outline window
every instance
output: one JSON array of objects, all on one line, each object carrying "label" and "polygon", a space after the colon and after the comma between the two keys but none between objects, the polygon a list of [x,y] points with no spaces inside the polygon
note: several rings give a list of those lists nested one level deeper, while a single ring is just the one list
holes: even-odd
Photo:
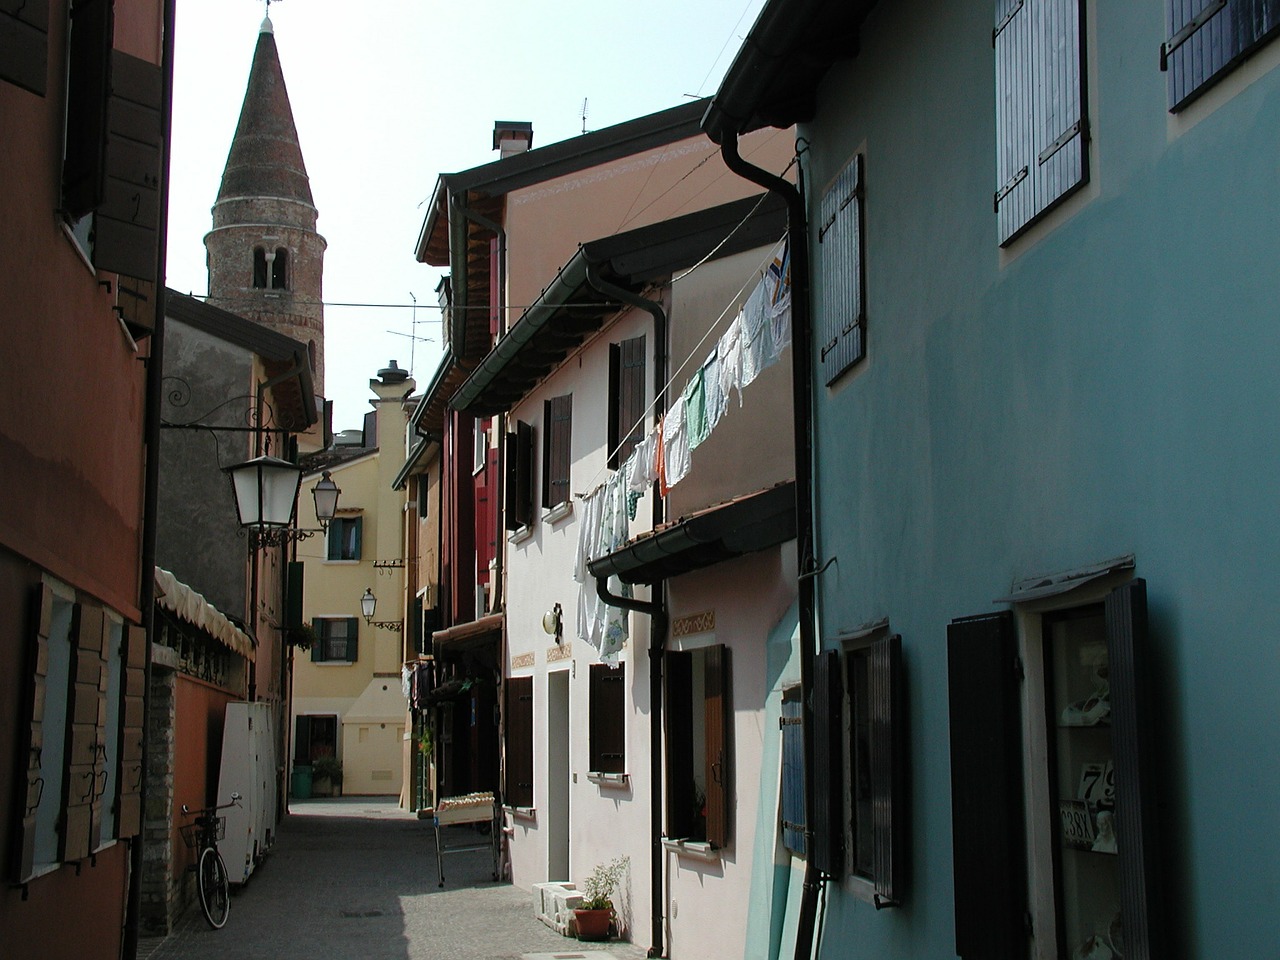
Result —
[{"label": "window", "polygon": [[569,500],[570,492],[572,394],[552,398],[544,402],[543,483],[543,507],[549,509]]},{"label": "window", "polygon": [[294,756],[295,764],[309,765],[319,758],[336,757],[338,722],[338,717],[331,715],[301,715],[296,717],[295,725]]},{"label": "window", "polygon": [[645,394],[645,337],[638,337],[610,345],[610,364],[608,430],[608,468],[615,469],[627,460],[633,450],[644,438]]},{"label": "window", "polygon": [[590,666],[589,770],[594,773],[626,773],[626,739],[625,704],[626,676],[625,665],[620,664],[616,667],[598,663]]},{"label": "window", "polygon": [[1168,99],[1170,112],[1179,111],[1232,70],[1239,63],[1280,31],[1280,5],[1274,0],[1166,0],[1166,19],[1168,38],[1161,46],[1160,57],[1161,70],[1168,70]]},{"label": "window", "polygon": [[48,0],[30,0],[15,5],[7,3],[0,12],[0,48],[6,52],[0,60],[0,78],[41,96],[45,95],[47,86]]},{"label": "window", "polygon": [[1000,245],[1007,245],[1035,221],[1088,181],[1087,125],[1083,71],[1083,9],[1080,0],[997,0],[994,32],[996,87],[997,187],[994,200]]},{"label": "window", "polygon": [[951,734],[956,943],[960,957],[1027,956],[1027,916],[1038,938],[1056,945],[1058,957],[1115,954],[1145,959],[1165,956],[1154,817],[1149,807],[1152,781],[1145,678],[1146,594],[1144,581],[1134,580],[1111,591],[1102,601],[1019,618],[1025,632],[1020,641],[1009,613],[954,620],[948,629]]},{"label": "window", "polygon": [[313,624],[317,639],[311,649],[311,659],[315,662],[344,662],[353,663],[358,660],[358,619],[354,617],[324,617],[314,619]]},{"label": "window", "polygon": [[429,515],[430,499],[429,495],[430,487],[429,478],[425,474],[417,477],[415,481],[416,493],[416,503],[419,520],[423,520],[427,519]]},{"label": "window", "polygon": [[666,693],[667,799],[666,833],[668,838],[707,842],[714,848],[725,848],[731,836],[729,789],[731,759],[729,650],[722,644],[685,651],[668,650],[665,655]]},{"label": "window", "polygon": [[533,464],[533,427],[522,421],[516,421],[516,431],[508,432],[506,436],[505,465],[505,503],[504,508],[506,529],[517,530],[533,525],[534,517]]},{"label": "window", "polygon": [[327,534],[327,559],[331,561],[359,561],[361,556],[362,517],[335,517],[329,524]]},{"label": "window", "polygon": [[287,277],[288,265],[288,252],[286,248],[280,247],[275,250],[274,257],[271,264],[271,288],[279,290],[288,289]]},{"label": "window", "polygon": [[506,681],[505,736],[505,765],[504,802],[511,807],[532,808],[534,804],[533,711],[533,677],[508,677]]},{"label": "window", "polygon": [[823,287],[819,306],[822,341],[820,355],[826,384],[830,384],[865,356],[865,338],[866,326],[862,156],[855,156],[823,198],[821,204],[821,221],[818,232],[818,258]]},{"label": "window", "polygon": [[113,37],[113,13],[111,0],[74,0],[70,3],[68,31],[67,101],[66,106],[62,195],[63,213],[72,224],[92,213],[103,201],[105,182],[105,162],[108,104],[111,88],[111,57]]},{"label": "window", "polygon": [[473,473],[479,473],[486,465],[489,446],[489,432],[490,418],[476,418],[473,422]]},{"label": "window", "polygon": [[261,247],[255,247],[253,254],[253,280],[252,284],[255,289],[264,289],[267,287],[268,275],[268,264],[265,250]]}]

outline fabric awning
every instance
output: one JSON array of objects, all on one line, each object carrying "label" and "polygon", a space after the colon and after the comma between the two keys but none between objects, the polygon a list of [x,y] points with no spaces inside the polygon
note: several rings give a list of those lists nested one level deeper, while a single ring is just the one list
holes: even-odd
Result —
[{"label": "fabric awning", "polygon": [[796,537],[795,481],[787,482],[701,510],[657,530],[641,535],[614,552],[589,562],[588,569],[594,578],[616,576],[625,584],[651,583],[781,544]]},{"label": "fabric awning", "polygon": [[199,593],[176,579],[173,574],[159,567],[154,567],[156,602],[182,620],[204,631],[238,654],[250,660],[255,658],[255,645],[252,639]]},{"label": "fabric awning", "polygon": [[486,638],[491,634],[501,632],[505,618],[504,614],[494,614],[469,622],[460,624],[441,630],[432,633],[432,643],[453,644],[468,640]]}]

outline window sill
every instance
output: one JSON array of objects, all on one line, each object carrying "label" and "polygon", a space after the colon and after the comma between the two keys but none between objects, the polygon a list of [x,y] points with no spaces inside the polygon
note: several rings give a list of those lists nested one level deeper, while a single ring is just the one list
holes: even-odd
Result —
[{"label": "window sill", "polygon": [[509,805],[504,805],[503,809],[515,819],[532,822],[537,822],[536,807],[517,807]]},{"label": "window sill", "polygon": [[328,660],[322,661],[308,661],[315,666],[322,667],[347,667],[355,665],[356,661]]},{"label": "window sill", "polygon": [[548,509],[543,517],[544,521],[551,523],[556,523],[571,515],[573,511],[573,505],[571,500],[566,500]]},{"label": "window sill", "polygon": [[527,524],[520,527],[508,535],[508,542],[513,545],[517,545],[526,541],[532,536],[533,530],[532,526]]},{"label": "window sill", "polygon": [[586,779],[604,788],[630,788],[630,775],[626,773],[604,772],[589,772]]},{"label": "window sill", "polygon": [[662,843],[665,849],[682,857],[708,863],[720,863],[720,849],[705,841],[674,840],[663,838]]},{"label": "window sill", "polygon": [[321,562],[326,564],[341,565],[355,565],[361,562],[359,559],[326,559]]}]

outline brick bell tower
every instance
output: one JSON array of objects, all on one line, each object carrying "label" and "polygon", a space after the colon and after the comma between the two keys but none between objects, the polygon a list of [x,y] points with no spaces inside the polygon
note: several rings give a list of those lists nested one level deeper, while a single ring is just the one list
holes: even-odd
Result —
[{"label": "brick bell tower", "polygon": [[240,116],[212,214],[214,227],[204,238],[207,254],[209,302],[309,345],[316,395],[324,395],[322,275],[326,240],[316,232],[317,216],[269,16],[262,21]]}]

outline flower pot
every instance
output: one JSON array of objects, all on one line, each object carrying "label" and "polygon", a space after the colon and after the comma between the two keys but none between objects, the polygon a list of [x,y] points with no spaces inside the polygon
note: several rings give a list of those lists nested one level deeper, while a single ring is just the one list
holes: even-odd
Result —
[{"label": "flower pot", "polygon": [[583,940],[607,940],[612,916],[612,909],[582,909],[578,908],[574,910],[578,939]]}]

